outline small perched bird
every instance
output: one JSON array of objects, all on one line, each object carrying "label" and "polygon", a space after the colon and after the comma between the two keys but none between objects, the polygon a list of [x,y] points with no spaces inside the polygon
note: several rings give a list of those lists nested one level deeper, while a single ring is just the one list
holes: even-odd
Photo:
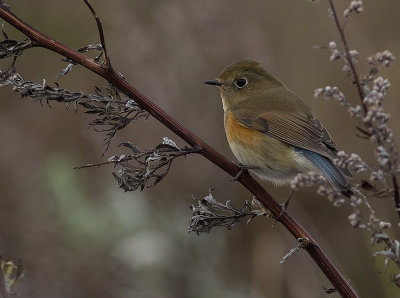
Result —
[{"label": "small perched bird", "polygon": [[224,115],[224,123],[227,139],[232,151],[243,167],[250,169],[260,177],[277,185],[288,184],[298,173],[312,171],[321,172],[332,185],[348,197],[353,195],[346,177],[351,178],[351,172],[346,168],[339,168],[333,162],[338,150],[333,140],[325,128],[312,114],[311,110],[301,98],[287,88],[283,83],[263,69],[258,62],[245,60],[228,66],[215,80],[204,81],[205,84],[218,86],[222,100]]}]

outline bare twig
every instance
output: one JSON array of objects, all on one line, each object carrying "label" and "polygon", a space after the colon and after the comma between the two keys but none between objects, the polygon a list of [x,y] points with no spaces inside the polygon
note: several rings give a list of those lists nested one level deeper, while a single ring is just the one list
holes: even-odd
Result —
[{"label": "bare twig", "polygon": [[100,19],[97,15],[93,7],[89,1],[87,0],[83,0],[89,8],[90,9],[92,14],[96,21],[99,33],[100,39],[101,44],[103,49],[105,64],[106,68],[110,68],[112,67],[111,64],[106,47],[105,39],[103,30],[102,25],[102,23]]},{"label": "bare twig", "polygon": [[397,180],[397,178],[395,174],[392,174],[392,180],[394,191],[395,209],[397,212],[400,219],[400,201],[399,186]]}]

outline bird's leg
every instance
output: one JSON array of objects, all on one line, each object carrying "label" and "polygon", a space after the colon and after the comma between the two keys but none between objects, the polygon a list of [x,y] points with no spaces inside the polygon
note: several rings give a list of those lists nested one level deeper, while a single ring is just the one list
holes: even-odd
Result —
[{"label": "bird's leg", "polygon": [[285,212],[289,205],[290,200],[293,194],[293,189],[291,189],[288,197],[285,202],[284,201],[281,205],[281,211],[279,217]]},{"label": "bird's leg", "polygon": [[275,220],[273,224],[273,228],[275,225],[276,221],[278,221],[280,217],[281,217],[288,207],[289,205],[289,203],[293,193],[293,189],[291,189],[291,190],[288,197],[285,202],[284,201],[281,205],[280,203],[281,209],[279,216],[272,216],[271,214],[271,217]]},{"label": "bird's leg", "polygon": [[240,176],[246,171],[250,169],[258,169],[258,167],[246,165],[239,163],[235,163],[240,169],[240,170],[235,176],[230,178],[230,181],[237,181]]}]

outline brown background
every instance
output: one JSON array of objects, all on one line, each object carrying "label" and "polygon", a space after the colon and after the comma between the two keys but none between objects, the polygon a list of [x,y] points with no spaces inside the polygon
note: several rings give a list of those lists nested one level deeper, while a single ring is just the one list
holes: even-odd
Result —
[{"label": "brown background", "polygon": [[[191,196],[203,197],[211,186],[219,201],[230,199],[238,207],[251,196],[238,183],[228,182],[228,176],[203,158],[194,156],[177,161],[167,177],[158,187],[141,192],[123,193],[111,176],[112,167],[74,171],[73,166],[101,160],[103,135],[85,128],[92,117],[65,109],[63,105],[42,106],[30,99],[19,100],[8,87],[0,89],[0,190],[0,253],[7,259],[23,259],[25,276],[15,289],[19,297],[236,297],[327,297],[320,289],[331,286],[305,252],[300,252],[283,264],[278,261],[297,243],[281,225],[271,228],[272,220],[258,219],[249,226],[241,224],[231,232],[221,228],[207,235],[188,234],[186,230],[190,216]],[[329,52],[311,48],[339,38],[333,23],[328,17],[326,2],[314,5],[307,1],[276,0],[264,1],[211,0],[195,1],[172,0],[110,1],[93,1],[94,5],[103,22],[109,51],[114,68],[124,74],[126,79],[213,147],[234,160],[225,140],[221,103],[216,89],[202,84],[204,80],[214,78],[226,65],[244,58],[262,61],[264,66],[306,100],[343,150],[358,153],[368,161],[373,161],[372,146],[355,136],[354,122],[338,104],[313,98],[313,89],[327,85],[338,85],[352,103],[358,103],[357,92],[341,70],[341,62],[329,63]],[[348,207],[335,208],[327,199],[316,195],[312,188],[295,194],[289,210],[311,233],[362,297],[396,297],[400,291],[388,281],[391,270],[382,274],[383,259],[370,257],[380,247],[371,247],[368,233],[350,227],[346,219],[351,211]],[[54,38],[75,48],[99,41],[95,23],[83,1],[9,1],[13,11],[28,23]],[[400,43],[398,37],[400,3],[396,0],[384,1],[365,1],[365,13],[352,19],[346,28],[351,47],[361,51],[360,72],[366,69],[365,57],[387,48],[399,57]],[[105,86],[106,82],[80,67],[75,67],[70,75],[58,79],[54,77],[65,65],[58,55],[43,49],[31,49],[18,59],[17,70],[27,80],[52,82],[57,80],[64,88],[93,92],[93,86]],[[117,135],[114,142],[131,141],[141,148],[152,147],[166,136],[183,145],[181,141],[152,118],[132,125]],[[396,95],[400,92],[399,63],[381,73],[393,83],[385,103],[392,116],[391,125],[398,141],[400,104]],[[382,219],[394,222],[393,202],[382,199],[371,201]],[[283,201],[289,190],[263,183],[272,194]],[[8,35],[21,37],[6,24]],[[122,152],[113,146],[106,156]],[[341,14],[347,1],[338,1]],[[3,61],[1,66],[4,71],[11,61]],[[393,235],[399,237],[398,228],[393,228]]]}]

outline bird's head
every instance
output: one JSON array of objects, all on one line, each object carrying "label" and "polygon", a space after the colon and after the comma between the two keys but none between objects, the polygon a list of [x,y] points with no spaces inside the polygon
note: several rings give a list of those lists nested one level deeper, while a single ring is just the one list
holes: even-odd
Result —
[{"label": "bird's head", "polygon": [[218,86],[223,101],[224,109],[232,107],[244,101],[254,100],[258,100],[263,97],[263,94],[272,88],[283,86],[281,82],[266,71],[260,65],[260,63],[249,60],[243,60],[229,66],[214,80],[210,80],[203,82],[206,84]]}]

